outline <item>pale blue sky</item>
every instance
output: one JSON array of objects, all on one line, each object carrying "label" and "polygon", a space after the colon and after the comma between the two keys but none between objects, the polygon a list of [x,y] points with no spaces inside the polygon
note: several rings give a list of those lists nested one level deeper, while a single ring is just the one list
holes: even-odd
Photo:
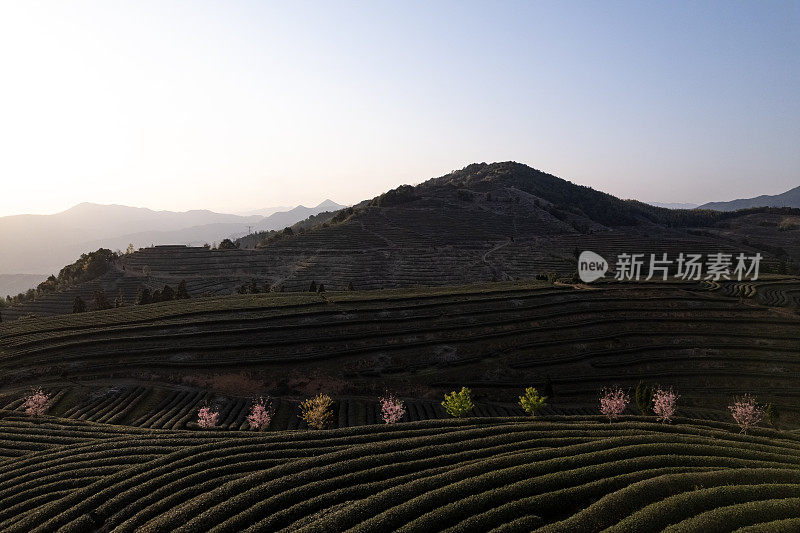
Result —
[{"label": "pale blue sky", "polygon": [[315,204],[327,197],[350,204],[403,183],[418,182],[473,162],[515,160],[621,197],[664,202],[702,202],[782,192],[800,183],[800,2],[279,2],[64,2],[0,1],[0,214],[57,212],[83,200],[178,210],[196,208],[235,211],[274,205]]}]

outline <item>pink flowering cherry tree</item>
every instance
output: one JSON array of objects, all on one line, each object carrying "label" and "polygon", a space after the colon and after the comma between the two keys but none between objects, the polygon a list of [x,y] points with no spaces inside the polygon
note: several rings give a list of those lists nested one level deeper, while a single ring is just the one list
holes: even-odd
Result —
[{"label": "pink flowering cherry tree", "polygon": [[257,401],[253,403],[252,407],[247,419],[251,429],[258,430],[266,429],[269,425],[271,421],[271,403],[269,398],[260,397]]},{"label": "pink flowering cherry tree", "polygon": [[36,388],[25,398],[24,406],[26,414],[32,416],[43,416],[49,406],[50,396],[40,388]]},{"label": "pink flowering cherry tree", "polygon": [[388,394],[380,400],[381,408],[381,414],[383,421],[387,424],[392,424],[396,423],[402,419],[406,412],[404,402],[392,394]]},{"label": "pink flowering cherry tree", "polygon": [[620,416],[625,410],[631,398],[620,388],[618,387],[613,389],[604,389],[603,394],[600,398],[600,409],[601,413],[609,418],[609,420],[614,420]]},{"label": "pink flowering cherry tree", "polygon": [[198,425],[202,428],[210,428],[216,426],[218,422],[219,417],[219,413],[208,405],[204,405],[199,409],[198,414]]},{"label": "pink flowering cherry tree", "polygon": [[757,425],[762,419],[764,415],[764,408],[758,404],[755,396],[746,394],[741,397],[734,399],[734,403],[728,407],[735,421],[740,426],[741,432],[746,434],[749,428]]},{"label": "pink flowering cherry tree", "polygon": [[656,415],[658,420],[665,423],[671,422],[676,412],[676,404],[679,397],[671,388],[665,390],[660,387],[655,392],[652,399],[653,403],[653,410]]}]

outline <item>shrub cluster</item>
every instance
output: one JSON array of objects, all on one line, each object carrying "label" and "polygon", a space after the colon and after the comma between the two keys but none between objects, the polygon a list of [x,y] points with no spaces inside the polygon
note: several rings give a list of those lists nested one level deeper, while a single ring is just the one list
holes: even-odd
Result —
[{"label": "shrub cluster", "polygon": [[300,407],[301,413],[301,418],[311,427],[317,429],[323,429],[329,426],[333,419],[332,407],[333,403],[332,399],[326,394],[318,394],[317,396],[307,399],[301,403]]}]

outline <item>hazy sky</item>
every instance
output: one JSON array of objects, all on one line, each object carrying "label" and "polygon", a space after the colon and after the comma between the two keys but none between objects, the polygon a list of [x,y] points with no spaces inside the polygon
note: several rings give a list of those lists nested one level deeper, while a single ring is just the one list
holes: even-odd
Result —
[{"label": "hazy sky", "polygon": [[202,207],[228,212],[275,205],[314,204],[328,197],[349,204],[404,183],[415,183],[473,162],[515,160],[621,197],[670,202],[700,202],[783,192],[800,182],[800,2],[463,2],[270,2],[66,1],[0,0],[0,214],[56,212],[83,201],[179,210]]}]

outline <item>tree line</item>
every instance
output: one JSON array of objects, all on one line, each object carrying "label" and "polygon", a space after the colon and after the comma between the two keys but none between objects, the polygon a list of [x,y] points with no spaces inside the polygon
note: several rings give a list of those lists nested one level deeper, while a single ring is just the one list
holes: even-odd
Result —
[{"label": "tree line", "polygon": [[7,295],[4,302],[9,305],[15,305],[34,300],[45,295],[70,288],[82,283],[96,279],[105,274],[113,263],[119,258],[119,254],[108,249],[101,248],[96,251],[81,255],[75,262],[62,268],[57,275],[51,275],[36,287],[14,296]]},{"label": "tree line", "polygon": [[[189,299],[191,297],[187,290],[185,280],[181,280],[175,290],[166,283],[163,289],[157,289],[151,292],[149,288],[145,286],[141,286],[134,301],[134,305],[144,305],[155,303],[168,301]],[[115,298],[112,303],[108,298],[105,290],[101,288],[94,291],[92,298],[92,310],[102,310],[125,307],[126,303],[121,289]],[[72,313],[82,313],[88,311],[89,307],[80,295],[74,298]]]}]

